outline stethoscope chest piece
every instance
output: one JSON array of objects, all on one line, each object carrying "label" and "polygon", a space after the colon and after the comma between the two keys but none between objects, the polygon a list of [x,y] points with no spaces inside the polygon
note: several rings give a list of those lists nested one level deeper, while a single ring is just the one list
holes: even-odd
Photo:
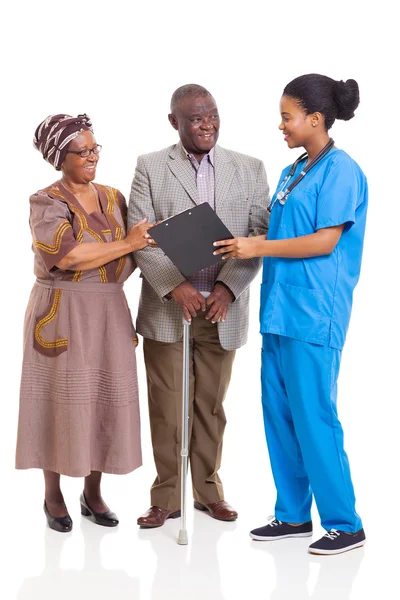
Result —
[{"label": "stethoscope chest piece", "polygon": [[281,191],[277,194],[277,198],[276,198],[282,206],[285,205],[287,199],[287,195],[284,191]]}]

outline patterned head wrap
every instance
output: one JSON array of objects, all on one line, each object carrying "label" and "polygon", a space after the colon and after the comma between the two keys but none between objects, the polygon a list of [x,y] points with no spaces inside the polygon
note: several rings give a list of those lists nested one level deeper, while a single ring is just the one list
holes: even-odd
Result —
[{"label": "patterned head wrap", "polygon": [[83,131],[89,130],[93,133],[92,124],[88,115],[82,114],[75,117],[63,114],[49,115],[36,129],[33,142],[35,148],[41,152],[44,159],[54,166],[56,170],[60,170],[66,154],[69,143]]}]

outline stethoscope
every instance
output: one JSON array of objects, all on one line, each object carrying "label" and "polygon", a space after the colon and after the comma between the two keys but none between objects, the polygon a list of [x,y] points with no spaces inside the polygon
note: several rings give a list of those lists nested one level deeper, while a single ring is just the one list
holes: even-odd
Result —
[{"label": "stethoscope", "polygon": [[306,175],[317,163],[321,161],[334,145],[334,141],[331,137],[326,145],[309,164],[304,167],[304,168],[292,183],[285,189],[285,187],[296,171],[298,164],[307,158],[308,156],[307,152],[303,153],[293,164],[290,169],[289,174],[285,177],[275,198],[267,207],[268,212],[271,212],[277,200],[283,206],[286,202],[289,195],[293,190],[302,180]]}]

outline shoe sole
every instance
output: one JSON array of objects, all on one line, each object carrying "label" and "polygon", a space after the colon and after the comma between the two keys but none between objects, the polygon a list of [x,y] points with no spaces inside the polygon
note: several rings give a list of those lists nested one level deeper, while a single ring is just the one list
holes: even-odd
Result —
[{"label": "shoe sole", "polygon": [[314,534],[311,532],[304,532],[306,533],[291,534],[287,534],[279,536],[261,536],[250,533],[250,538],[256,541],[272,541],[290,538],[297,538],[310,537]]},{"label": "shoe sole", "polygon": [[208,513],[209,516],[217,520],[227,522],[231,522],[237,520],[238,517],[222,518],[217,517],[213,515],[209,509],[204,505],[201,504],[197,502],[194,502],[194,508],[200,511]]},{"label": "shoe sole", "polygon": [[66,529],[60,529],[54,526],[52,526],[48,523],[47,522],[48,528],[52,530],[61,533],[68,533],[72,531],[72,525],[70,528]]},{"label": "shoe sole", "polygon": [[100,526],[109,527],[115,527],[119,525],[119,521],[116,523],[108,522],[110,523],[103,522],[99,522],[94,513],[81,503],[81,515],[85,517],[88,517],[91,522]]},{"label": "shoe sole", "polygon": [[366,540],[363,540],[363,541],[348,547],[340,549],[334,550],[329,550],[319,549],[309,548],[308,551],[310,554],[321,555],[333,555],[347,552],[348,551],[361,547],[366,543]]},{"label": "shoe sole", "polygon": [[[143,529],[148,529],[162,527],[165,523],[166,522],[159,524],[141,524],[138,520],[137,524]],[[181,516],[181,512],[180,510],[175,512],[168,516],[166,520],[179,518]]]}]

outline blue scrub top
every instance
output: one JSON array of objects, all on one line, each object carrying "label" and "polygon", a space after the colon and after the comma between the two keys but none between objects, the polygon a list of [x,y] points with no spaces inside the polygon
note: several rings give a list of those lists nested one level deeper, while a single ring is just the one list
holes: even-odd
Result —
[{"label": "blue scrub top", "polygon": [[[290,259],[268,257],[264,258],[260,311],[261,333],[272,333],[308,342],[343,349],[351,312],[353,291],[359,279],[366,219],[368,196],[367,180],[357,163],[341,149],[333,148],[304,178],[291,193],[283,206],[277,201],[272,209],[267,239],[274,240],[292,238],[315,233],[318,229],[345,224],[345,228],[335,249],[330,255],[303,259]],[[282,173],[273,202],[289,169],[289,165]],[[305,165],[305,160],[299,164],[293,177],[287,185],[293,181]]]}]

